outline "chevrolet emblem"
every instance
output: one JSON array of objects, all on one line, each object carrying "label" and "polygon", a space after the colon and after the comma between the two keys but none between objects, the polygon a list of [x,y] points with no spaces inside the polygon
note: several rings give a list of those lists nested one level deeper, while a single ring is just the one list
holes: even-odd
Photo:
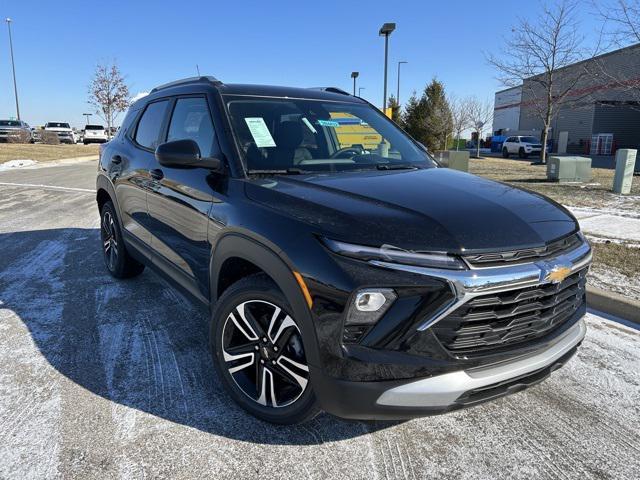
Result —
[{"label": "chevrolet emblem", "polygon": [[552,268],[547,274],[544,278],[544,280],[553,283],[559,283],[568,277],[571,273],[571,268],[561,265],[557,265]]}]

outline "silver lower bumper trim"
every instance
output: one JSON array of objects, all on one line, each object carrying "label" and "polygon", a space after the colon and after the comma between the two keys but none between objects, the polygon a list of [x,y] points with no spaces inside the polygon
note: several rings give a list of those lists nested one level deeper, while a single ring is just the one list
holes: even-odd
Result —
[{"label": "silver lower bumper trim", "polygon": [[462,394],[470,390],[487,386],[524,375],[548,366],[564,355],[581,342],[586,333],[586,326],[582,318],[572,327],[554,344],[545,350],[526,357],[489,366],[453,372],[405,384],[386,391],[378,398],[377,404],[391,406],[420,407],[444,407],[452,404]]}]

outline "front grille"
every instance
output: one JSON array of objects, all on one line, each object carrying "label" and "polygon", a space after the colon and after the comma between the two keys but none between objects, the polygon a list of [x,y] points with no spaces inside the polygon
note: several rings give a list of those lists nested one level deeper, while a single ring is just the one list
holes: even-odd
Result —
[{"label": "front grille", "polygon": [[467,255],[463,257],[468,264],[473,267],[488,267],[519,263],[555,256],[564,251],[570,250],[579,245],[582,241],[578,233],[554,242],[542,247],[509,251],[505,252],[474,254],[476,255]]},{"label": "front grille", "polygon": [[434,325],[432,329],[440,341],[447,349],[462,354],[496,349],[541,337],[550,332],[570,318],[584,301],[587,268],[573,274],[560,283],[542,285],[475,297]]}]

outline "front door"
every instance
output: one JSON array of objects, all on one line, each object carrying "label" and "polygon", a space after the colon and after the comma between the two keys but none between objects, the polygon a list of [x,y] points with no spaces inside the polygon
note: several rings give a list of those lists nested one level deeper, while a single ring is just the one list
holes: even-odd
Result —
[{"label": "front door", "polygon": [[[177,168],[161,166],[156,160],[150,174],[154,179],[154,184],[149,191],[147,199],[152,235],[152,247],[157,255],[156,260],[157,265],[198,298],[208,302],[209,268],[210,245],[207,234],[209,210],[216,199],[212,183],[212,172],[205,168]],[[216,156],[218,148],[207,100],[203,95],[175,98],[166,132],[166,141],[191,139],[198,143],[202,157]]]}]

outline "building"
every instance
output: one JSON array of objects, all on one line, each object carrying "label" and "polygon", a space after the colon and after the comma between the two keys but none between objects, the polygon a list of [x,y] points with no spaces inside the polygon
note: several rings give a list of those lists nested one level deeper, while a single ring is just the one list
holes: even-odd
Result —
[{"label": "building", "polygon": [[[553,152],[610,155],[618,148],[640,148],[640,43],[608,53],[566,67],[558,71],[559,91],[570,87],[566,102],[552,119],[550,137],[553,141]],[[543,124],[536,107],[541,103],[534,100],[539,92],[534,76],[520,86],[500,91],[495,94],[493,130],[495,135],[516,134],[533,134],[539,137]]]}]

